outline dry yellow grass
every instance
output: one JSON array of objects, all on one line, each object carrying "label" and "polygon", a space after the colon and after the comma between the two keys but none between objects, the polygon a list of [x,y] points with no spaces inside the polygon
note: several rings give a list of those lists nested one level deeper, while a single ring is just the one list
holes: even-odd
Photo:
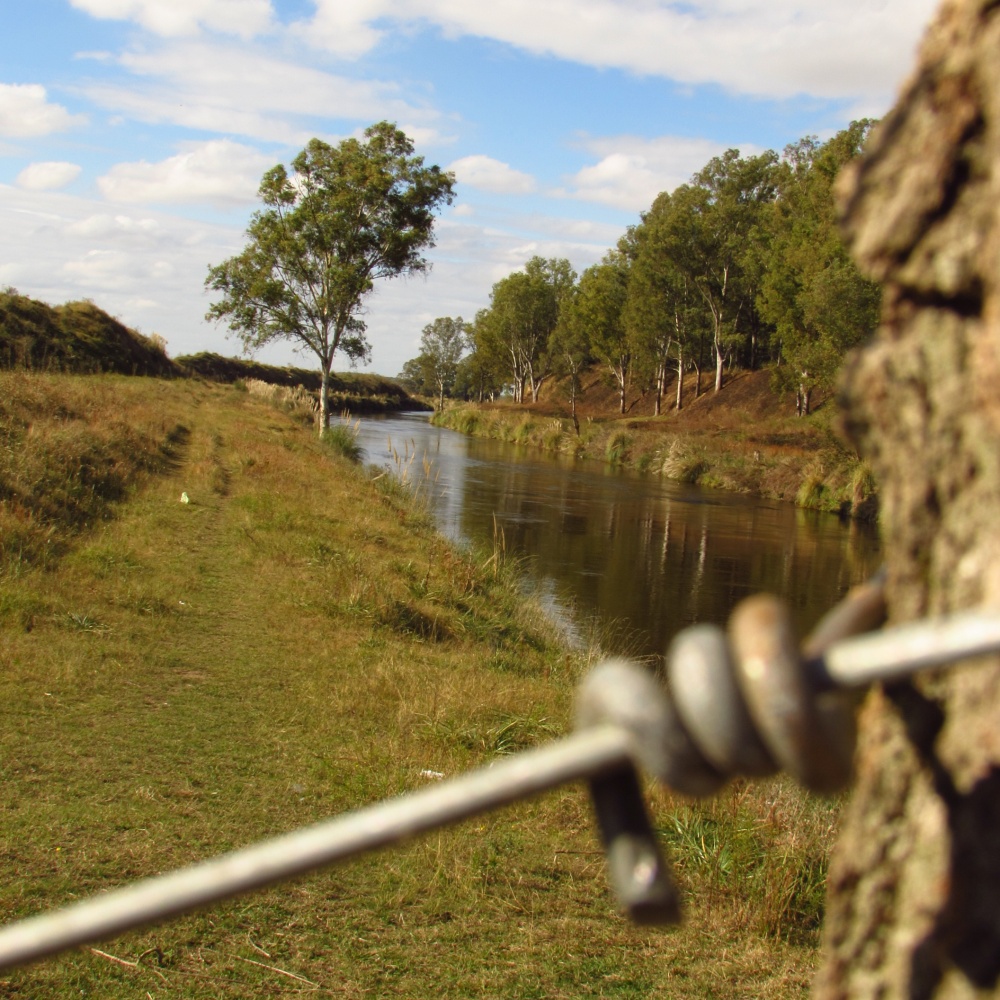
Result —
[{"label": "dry yellow grass", "polygon": [[[0,583],[0,911],[12,919],[422,785],[426,769],[452,774],[565,731],[580,660],[561,647],[538,612],[521,600],[515,581],[484,554],[459,552],[440,539],[399,487],[331,454],[306,426],[232,388],[177,382],[0,374],[0,416],[11,447],[0,461],[0,483],[21,468],[18,497],[29,491],[35,444],[69,432],[123,459],[120,489],[94,499],[93,513],[70,524],[44,503],[34,513],[4,492],[3,517],[49,536],[58,553],[7,555]],[[670,932],[631,927],[610,899],[583,789],[571,787],[418,842],[110,941],[101,950],[134,965],[123,965],[85,949],[0,976],[0,997],[225,998],[299,995],[438,997],[784,997],[804,994],[814,961],[823,867],[836,811],[778,782],[697,807],[650,788],[654,819],[676,861],[688,903],[689,922]]]}]

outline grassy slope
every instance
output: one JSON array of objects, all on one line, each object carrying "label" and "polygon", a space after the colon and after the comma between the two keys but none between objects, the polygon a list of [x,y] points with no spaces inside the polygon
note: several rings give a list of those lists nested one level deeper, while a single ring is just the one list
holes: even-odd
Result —
[{"label": "grassy slope", "polygon": [[[90,302],[73,302],[54,307],[9,289],[0,291],[0,369],[85,373],[112,373],[166,377],[198,377],[224,383],[254,380],[290,390],[300,386],[315,394],[320,388],[319,370],[267,365],[249,359],[225,357],[208,352],[171,359],[165,354],[163,341],[132,330]],[[345,372],[331,374],[329,389],[332,413],[346,409],[356,413],[429,408],[409,395],[396,380],[371,373]]]},{"label": "grassy slope", "polygon": [[791,399],[771,391],[769,371],[732,374],[719,394],[708,391],[695,401],[692,381],[686,386],[684,408],[672,410],[673,397],[664,399],[662,416],[653,417],[653,396],[630,398],[627,415],[617,417],[618,396],[598,373],[589,374],[578,408],[581,434],[576,435],[568,416],[570,408],[558,386],[546,382],[538,404],[524,406],[458,407],[434,419],[463,431],[626,465],[649,473],[703,485],[795,502],[801,506],[872,519],[878,511],[872,475],[832,430],[832,402],[823,403],[809,419],[796,418]]},{"label": "grassy slope", "polygon": [[[424,769],[454,773],[565,730],[580,660],[562,649],[486,557],[457,553],[439,538],[388,476],[378,479],[332,454],[291,418],[232,388],[180,381],[0,373],[0,511],[4,538],[22,539],[3,551],[0,573],[0,913],[12,919],[422,785]],[[274,997],[302,993],[418,997],[766,997],[804,994],[813,963],[823,865],[837,810],[780,784],[737,788],[696,809],[650,788],[653,810],[689,895],[689,922],[672,932],[632,928],[617,915],[607,889],[583,790],[570,788],[389,853],[349,864],[109,942],[101,950],[136,965],[120,965],[87,949],[0,975],[0,997]],[[116,468],[107,482],[85,470]],[[52,461],[68,486],[59,494]]]},{"label": "grassy slope", "polygon": [[127,327],[88,301],[73,302],[55,307],[8,290],[0,292],[0,368],[24,368],[47,371],[116,372],[124,374],[175,377],[186,373],[174,362],[167,358],[162,348],[153,340]]}]

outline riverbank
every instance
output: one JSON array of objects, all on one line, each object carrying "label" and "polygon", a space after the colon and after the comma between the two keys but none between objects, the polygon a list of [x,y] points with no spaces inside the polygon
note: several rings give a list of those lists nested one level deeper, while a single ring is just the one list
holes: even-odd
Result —
[{"label": "riverbank", "polygon": [[[289,413],[234,387],[196,381],[0,372],[0,613],[0,774],[0,910],[9,920],[201,859],[457,773],[567,732],[575,684],[588,658],[565,649],[497,552],[459,552],[433,531],[430,521],[392,476],[351,463]],[[277,997],[302,988],[347,996],[744,997],[805,997],[815,964],[826,860],[839,807],[777,782],[733,785],[716,799],[696,805],[649,786],[652,819],[678,873],[687,909],[686,923],[670,933],[631,926],[620,917],[609,894],[584,788],[571,787],[396,849],[22,969],[0,973],[0,996],[125,998],[140,995],[207,998]]]},{"label": "riverbank", "polygon": [[770,389],[770,372],[762,371],[732,375],[720,393],[704,392],[696,400],[690,387],[682,410],[664,409],[663,416],[652,416],[652,398],[637,397],[631,401],[625,416],[610,416],[609,392],[598,377],[590,377],[578,402],[578,434],[569,415],[568,405],[554,385],[541,395],[538,404],[463,404],[433,414],[434,423],[468,434],[507,441],[582,458],[595,459],[676,480],[795,503],[800,506],[869,521],[877,518],[877,493],[871,472],[833,430],[832,402],[825,400],[809,418],[796,417],[790,402]]}]

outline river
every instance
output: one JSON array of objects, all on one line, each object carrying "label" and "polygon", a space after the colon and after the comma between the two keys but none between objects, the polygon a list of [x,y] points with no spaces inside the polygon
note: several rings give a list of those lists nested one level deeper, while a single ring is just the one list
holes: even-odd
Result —
[{"label": "river", "polygon": [[406,476],[427,500],[440,531],[460,543],[500,544],[523,561],[525,581],[572,637],[585,641],[596,628],[603,649],[638,656],[661,657],[671,637],[682,627],[697,622],[724,623],[736,601],[754,592],[769,591],[789,599],[798,629],[804,633],[853,584],[870,576],[879,564],[878,538],[873,528],[779,502],[693,486],[589,462],[581,462],[501,442],[474,438],[430,425],[427,413],[361,418],[358,440],[368,462]]}]

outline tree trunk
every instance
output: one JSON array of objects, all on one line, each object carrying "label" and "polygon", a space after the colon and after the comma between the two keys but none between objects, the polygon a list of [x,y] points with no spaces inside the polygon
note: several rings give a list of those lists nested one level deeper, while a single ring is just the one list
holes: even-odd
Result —
[{"label": "tree trunk", "polygon": [[329,394],[328,390],[329,384],[329,364],[321,362],[321,381],[319,397],[319,433],[321,437],[329,427]]},{"label": "tree trunk", "polygon": [[723,373],[724,355],[717,340],[715,346],[716,360],[716,364],[714,388],[714,392],[719,392],[723,384]]},{"label": "tree trunk", "polygon": [[[879,480],[890,617],[896,621],[964,609],[1000,610],[1000,327],[1000,72],[1000,5],[994,0],[947,0],[922,47],[919,70],[859,161],[849,168],[838,186],[848,243],[862,267],[885,285],[882,324],[874,344],[850,361],[843,382],[846,427]],[[856,788],[831,865],[823,967],[816,988],[819,998],[965,998],[1000,995],[1000,662],[993,657],[873,691],[863,710]]]},{"label": "tree trunk", "polygon": [[678,411],[682,409],[683,402],[682,395],[683,391],[684,371],[683,354],[679,349],[677,361],[677,377],[676,400],[675,407]]}]

